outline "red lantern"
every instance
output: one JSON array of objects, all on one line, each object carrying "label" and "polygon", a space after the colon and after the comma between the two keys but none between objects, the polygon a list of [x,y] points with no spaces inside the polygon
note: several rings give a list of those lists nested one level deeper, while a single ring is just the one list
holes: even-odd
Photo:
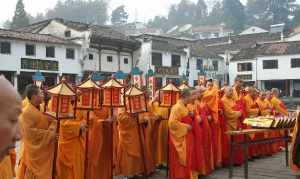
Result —
[{"label": "red lantern", "polygon": [[147,110],[146,94],[141,90],[134,86],[133,86],[126,91],[125,96],[125,100],[126,104],[125,107],[127,112],[133,114],[144,112],[148,111]]},{"label": "red lantern", "polygon": [[119,83],[119,82],[114,79],[112,79],[106,83],[103,86],[102,84],[103,92],[103,97],[102,106],[111,107],[120,107],[124,106],[124,103],[122,91],[124,88],[124,86]]},{"label": "red lantern", "polygon": [[100,86],[99,86],[90,78],[88,79],[79,85],[77,87],[78,90],[80,95],[79,98],[79,100],[77,104],[77,109],[81,109],[92,110],[101,108],[101,91]]},{"label": "red lantern", "polygon": [[159,98],[160,106],[165,107],[169,107],[169,108],[176,104],[180,96],[180,89],[179,89],[171,83],[170,83],[164,87],[163,88],[159,90]]}]

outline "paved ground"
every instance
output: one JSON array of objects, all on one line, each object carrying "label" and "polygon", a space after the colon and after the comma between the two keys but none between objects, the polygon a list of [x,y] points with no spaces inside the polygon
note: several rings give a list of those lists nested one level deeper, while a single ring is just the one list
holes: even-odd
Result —
[{"label": "paved ground", "polygon": [[[282,152],[271,157],[258,159],[254,161],[249,163],[249,179],[295,179],[295,175],[292,173],[290,169],[285,166],[285,161],[284,152]],[[228,177],[228,169],[217,169],[211,176],[207,177],[201,177],[201,179],[227,179]],[[243,167],[235,167],[234,170],[234,175],[233,179],[243,179]],[[166,179],[166,176],[165,171],[159,171],[153,176],[148,178],[151,179]],[[121,177],[116,177],[116,179],[121,179]]]}]

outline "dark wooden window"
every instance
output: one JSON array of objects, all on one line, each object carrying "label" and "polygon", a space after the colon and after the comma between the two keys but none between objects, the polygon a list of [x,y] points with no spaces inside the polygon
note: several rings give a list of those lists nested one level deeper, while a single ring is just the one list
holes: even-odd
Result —
[{"label": "dark wooden window", "polygon": [[89,54],[89,60],[93,60],[94,56],[93,54]]},{"label": "dark wooden window", "polygon": [[55,56],[55,47],[51,46],[47,47],[46,48],[46,57],[54,58]]},{"label": "dark wooden window", "polygon": [[155,66],[162,66],[162,54],[160,53],[154,53],[156,52],[152,53],[152,65]]},{"label": "dark wooden window", "polygon": [[52,71],[58,71],[58,66],[59,68],[58,61],[43,60],[39,59],[34,59],[22,58],[21,61],[21,69],[41,70]]},{"label": "dark wooden window", "polygon": [[180,55],[172,55],[171,59],[172,63],[172,67],[180,67],[181,65],[181,59]]},{"label": "dark wooden window", "polygon": [[247,81],[252,80],[252,75],[237,75],[238,78],[242,80],[249,80]]},{"label": "dark wooden window", "polygon": [[278,60],[263,60],[263,69],[278,69]]},{"label": "dark wooden window", "polygon": [[70,30],[66,30],[64,34],[66,38],[67,37],[71,37],[71,31]]},{"label": "dark wooden window", "polygon": [[26,44],[26,56],[35,56],[36,53],[34,52],[36,52],[35,45],[30,44]]},{"label": "dark wooden window", "polygon": [[111,56],[107,56],[107,62],[112,62],[113,61],[113,57]]},{"label": "dark wooden window", "polygon": [[203,70],[203,59],[197,59],[196,66],[197,70]]},{"label": "dark wooden window", "polygon": [[0,42],[0,46],[1,52],[0,50],[1,54],[11,54],[11,43],[9,42]]},{"label": "dark wooden window", "polygon": [[158,89],[162,88],[163,81],[162,78],[158,77],[157,77],[155,81],[156,81],[156,88]]},{"label": "dark wooden window", "polygon": [[237,66],[238,72],[247,71],[252,71],[252,63],[248,62],[250,63],[238,63]]},{"label": "dark wooden window", "polygon": [[212,61],[212,63],[214,71],[218,71],[219,65],[218,66],[218,61],[214,60],[216,61]]},{"label": "dark wooden window", "polygon": [[124,64],[128,64],[129,61],[128,58],[124,58]]},{"label": "dark wooden window", "polygon": [[291,68],[300,68],[300,58],[294,58],[296,59],[291,59]]},{"label": "dark wooden window", "polygon": [[66,51],[66,58],[69,59],[75,59],[75,50],[72,48],[67,48]]}]

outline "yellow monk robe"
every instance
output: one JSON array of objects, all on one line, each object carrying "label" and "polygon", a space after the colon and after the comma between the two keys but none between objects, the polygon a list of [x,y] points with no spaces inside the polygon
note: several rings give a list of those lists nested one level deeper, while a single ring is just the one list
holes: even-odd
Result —
[{"label": "yellow monk robe", "polygon": [[136,120],[129,114],[125,112],[121,112],[118,116],[118,120],[119,140],[118,146],[117,165],[117,173],[123,176],[127,176],[128,177],[136,175],[143,173],[143,164],[140,146],[140,143],[138,133],[138,128]]},{"label": "yellow monk robe", "polygon": [[235,86],[233,86],[232,90],[233,88],[233,92],[232,97],[234,101],[240,100],[242,96],[240,89],[239,89]]},{"label": "yellow monk robe", "polygon": [[[226,130],[229,131],[233,131],[238,129],[238,126],[240,126],[239,115],[239,111],[235,110],[236,103],[234,99],[226,96],[225,95],[222,99],[223,104],[224,108],[224,115],[226,123]],[[239,147],[235,149],[234,163],[238,165],[240,165],[242,164],[244,159],[243,156],[243,150]],[[223,153],[224,162],[225,164],[229,164],[229,153]],[[238,138],[241,136],[237,136],[234,140],[237,142],[241,139]],[[229,145],[228,144],[228,149],[225,151],[230,151]],[[229,140],[229,136],[227,139]]]},{"label": "yellow monk robe", "polygon": [[288,114],[288,112],[284,104],[280,99],[276,97],[272,97],[271,102],[271,103],[273,106],[275,111],[275,115],[280,115],[287,116]]},{"label": "yellow monk robe", "polygon": [[11,159],[9,155],[7,156],[1,161],[0,166],[0,179],[13,179],[14,175]]},{"label": "yellow monk robe", "polygon": [[168,134],[168,120],[169,110],[168,108],[160,107],[158,102],[156,101],[152,101],[149,106],[151,107],[149,108],[152,113],[157,116],[157,121],[155,121],[155,126],[153,130],[155,144],[154,142],[155,149],[154,152],[157,167],[158,166],[164,164],[168,163],[167,162]]},{"label": "yellow monk robe", "polygon": [[219,91],[217,86],[215,86],[210,89],[207,89],[203,94],[202,101],[207,104],[208,107],[210,112],[209,112],[213,119],[211,120],[213,120],[210,124],[212,131],[213,144],[214,160],[214,165],[216,166],[220,166],[222,161],[222,153],[221,134],[221,128],[219,118],[219,110],[218,112],[219,106]]},{"label": "yellow monk robe", "polygon": [[[169,173],[169,178],[171,179],[184,178],[184,179],[191,178],[198,178],[197,174],[194,175],[188,163],[187,159],[187,155],[189,155],[187,151],[187,144],[186,135],[187,137],[189,131],[188,129],[188,125],[180,121],[189,114],[189,110],[188,109],[182,101],[183,100],[178,100],[177,102],[172,108],[170,116],[168,125],[169,125],[170,144],[169,150],[170,154]],[[174,147],[174,152],[173,150]]]},{"label": "yellow monk robe", "polygon": [[84,148],[85,142],[83,134],[80,133],[80,125],[86,122],[80,119],[74,119],[62,120],[60,124],[60,130],[58,146],[57,159],[57,179],[80,179],[84,178],[84,161],[85,157]]},{"label": "yellow monk robe", "polygon": [[[91,113],[91,117],[89,149],[89,171],[88,169],[89,178],[94,179],[111,179],[111,166],[113,162],[111,158],[112,154],[111,143],[112,142],[111,135],[111,123],[107,120],[109,117],[109,108],[104,107],[99,110],[95,110]],[[117,134],[112,137],[117,138]],[[116,143],[113,144],[116,145]]]},{"label": "yellow monk robe", "polygon": [[22,134],[23,148],[23,152],[18,171],[17,179],[52,179],[52,170],[55,139],[56,139],[56,121],[51,121],[41,112],[35,107],[31,104],[28,104],[23,111],[20,117],[20,129]]}]

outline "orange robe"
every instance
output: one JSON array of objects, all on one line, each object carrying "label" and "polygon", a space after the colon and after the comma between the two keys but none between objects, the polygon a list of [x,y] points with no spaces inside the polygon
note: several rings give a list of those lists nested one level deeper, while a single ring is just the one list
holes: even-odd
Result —
[{"label": "orange robe", "polygon": [[219,94],[218,87],[215,86],[211,89],[209,89],[204,92],[202,99],[205,104],[206,102],[208,109],[209,107],[209,112],[212,117],[212,121],[213,120],[210,124],[212,131],[213,148],[214,160],[214,164],[217,168],[217,166],[221,166],[222,160],[222,153],[221,134],[221,128],[219,118],[219,110],[218,112],[219,106]]},{"label": "orange robe", "polygon": [[[177,100],[179,101],[172,107],[169,119],[169,133],[170,137],[169,146],[169,178],[172,179],[182,178],[183,179],[193,178],[192,171],[188,162],[189,161],[188,159],[191,153],[189,152],[187,144],[188,129],[188,125],[182,122],[182,119],[188,115],[189,113],[188,109],[181,100]],[[197,177],[196,175],[195,178]]]},{"label": "orange robe", "polygon": [[31,104],[28,104],[24,109],[20,117],[20,128],[22,135],[23,146],[22,157],[18,170],[18,179],[52,179],[52,169],[54,154],[54,147],[56,135],[56,121],[50,122],[47,117],[35,107]]},{"label": "orange robe", "polygon": [[86,135],[80,133],[80,126],[83,121],[79,119],[74,120],[62,120],[60,124],[60,130],[58,146],[57,167],[57,179],[80,179],[84,178],[84,144],[85,146],[83,135]]},{"label": "orange robe", "polygon": [[[99,110],[94,110],[91,116],[90,134],[89,141],[89,154],[88,152],[89,158],[89,171],[88,169],[89,178],[98,179],[110,179],[112,173],[111,169],[112,161],[112,155],[111,142],[112,142],[111,138],[111,134],[112,126],[111,122],[108,122],[107,119],[109,116],[109,109],[105,107]],[[112,137],[117,138],[117,134]],[[116,145],[116,143],[113,144]]]},{"label": "orange robe", "polygon": [[139,134],[137,123],[135,118],[134,118],[129,114],[125,112],[118,114],[118,121],[119,139],[118,148],[117,163],[116,165],[117,169],[117,173],[123,176],[132,176],[137,175],[143,173],[143,164],[141,150],[140,145]]},{"label": "orange robe", "polygon": [[0,179],[13,179],[14,175],[11,159],[9,155],[5,157],[0,163]]},{"label": "orange robe", "polygon": [[280,99],[276,97],[272,97],[271,101],[270,101],[273,106],[275,111],[275,115],[280,115],[287,116],[288,114],[288,112],[284,104]]},{"label": "orange robe", "polygon": [[[226,96],[225,95],[222,99],[223,105],[224,115],[226,123],[226,129],[227,131],[231,131],[238,130],[239,126],[241,126],[238,114],[238,112],[240,111],[236,110],[236,103],[234,99],[233,98],[229,98]],[[244,160],[243,155],[243,151],[241,147],[237,147],[233,150],[235,150],[234,155],[235,153],[234,160],[234,164],[239,165],[241,165],[242,164]],[[226,165],[230,164],[229,163],[229,152],[227,153],[223,153],[223,163]],[[234,140],[237,142],[241,142],[243,136],[235,136]],[[229,144],[227,146],[227,150],[225,151],[230,151],[230,148],[229,137],[227,137],[228,142],[225,143]]]},{"label": "orange robe", "polygon": [[[299,122],[300,118],[298,117],[296,124],[294,128],[292,140],[291,155],[292,160],[291,161],[291,166],[292,170],[298,174],[299,176],[300,172],[300,163],[299,159],[300,151],[300,137],[299,130],[300,124]],[[298,164],[295,163],[295,161],[296,159]],[[297,158],[295,157],[298,156]]]},{"label": "orange robe", "polygon": [[168,137],[168,120],[169,110],[168,108],[160,107],[158,102],[155,101],[150,103],[150,111],[155,115],[157,120],[155,122],[153,128],[153,135],[155,150],[154,148],[155,162],[156,166],[162,165],[167,163],[167,159]]}]

